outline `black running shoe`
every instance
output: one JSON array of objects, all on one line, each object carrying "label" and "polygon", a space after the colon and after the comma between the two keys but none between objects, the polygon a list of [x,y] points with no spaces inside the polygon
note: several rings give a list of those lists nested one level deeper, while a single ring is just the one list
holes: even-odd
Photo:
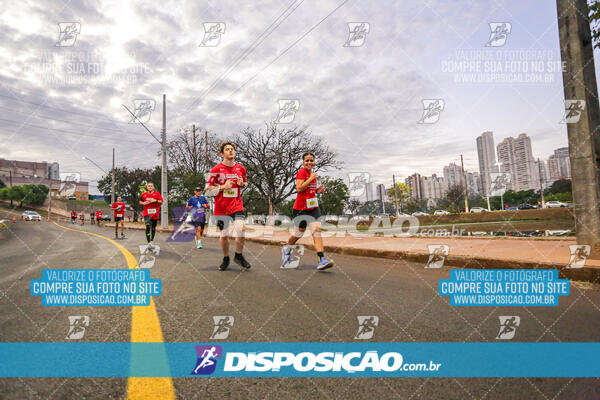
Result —
[{"label": "black running shoe", "polygon": [[223,271],[227,269],[229,265],[230,261],[229,262],[229,257],[225,258],[223,258],[223,260],[221,264],[218,269],[221,271]]},{"label": "black running shoe", "polygon": [[234,258],[234,262],[235,262],[247,270],[251,268],[251,266],[243,256],[237,256],[237,254]]}]

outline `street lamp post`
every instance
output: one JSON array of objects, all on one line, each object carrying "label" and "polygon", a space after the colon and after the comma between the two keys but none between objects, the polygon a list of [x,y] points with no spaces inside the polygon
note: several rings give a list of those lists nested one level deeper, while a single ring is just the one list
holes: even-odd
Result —
[{"label": "street lamp post", "polygon": [[[113,167],[111,173],[111,204],[114,203],[115,199],[115,192],[114,171],[114,147],[113,150]],[[107,172],[101,167],[91,159],[83,155],[82,159],[90,162],[108,176],[108,172]]]},{"label": "street lamp post", "polygon": [[161,139],[157,138],[135,114],[124,105],[122,105],[133,117],[161,146],[161,159],[162,163],[161,174],[161,189],[163,200],[163,204],[161,208],[161,228],[165,229],[168,228],[168,204],[167,159],[166,121],[166,95],[163,93],[163,115],[161,135]]}]

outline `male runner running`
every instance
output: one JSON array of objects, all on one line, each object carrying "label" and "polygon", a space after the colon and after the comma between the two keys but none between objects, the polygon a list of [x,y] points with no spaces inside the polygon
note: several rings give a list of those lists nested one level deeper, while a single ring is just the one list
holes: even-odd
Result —
[{"label": "male runner running", "polygon": [[296,178],[296,183],[297,197],[293,207],[292,218],[294,222],[295,230],[288,240],[287,244],[283,246],[282,253],[283,269],[289,264],[293,245],[302,237],[309,222],[312,233],[316,252],[319,259],[317,266],[317,270],[322,270],[330,268],[334,266],[334,261],[325,258],[324,253],[323,241],[321,235],[321,224],[318,220],[320,216],[320,210],[316,193],[322,193],[324,190],[324,186],[317,183],[317,173],[313,171],[314,165],[314,155],[311,153],[305,153],[302,158],[303,165],[298,172]]},{"label": "male runner running", "polygon": [[156,231],[156,227],[159,217],[159,212],[163,199],[160,193],[154,190],[154,185],[150,182],[146,184],[147,191],[142,194],[139,203],[144,206],[143,211],[143,215],[146,228],[146,236],[149,248],[153,248],[153,241]]},{"label": "male runner running", "polygon": [[75,224],[77,217],[77,212],[73,210],[71,212],[71,223],[74,224]]},{"label": "male runner running", "polygon": [[220,154],[223,158],[223,161],[211,169],[209,178],[206,189],[209,190],[218,190],[218,194],[215,197],[214,216],[217,217],[217,227],[221,230],[220,243],[224,256],[221,264],[218,269],[222,271],[227,269],[230,261],[229,252],[229,242],[230,222],[233,220],[236,247],[234,261],[245,269],[249,269],[251,266],[242,255],[244,243],[244,211],[242,198],[240,189],[247,187],[246,169],[235,161],[235,145],[230,142],[225,142],[220,145]]},{"label": "male runner running", "polygon": [[187,203],[186,210],[190,213],[191,219],[191,224],[196,226],[196,247],[200,250],[202,247],[201,239],[203,234],[206,218],[206,209],[210,206],[207,200],[202,194],[202,188],[196,187],[194,190],[194,196],[190,197]]},{"label": "male runner running", "polygon": [[84,224],[85,214],[86,213],[82,212],[80,214],[80,222],[83,227]]},{"label": "male runner running", "polygon": [[121,227],[121,238],[125,238],[124,233],[124,225],[125,205],[122,200],[122,196],[118,196],[116,202],[111,205],[111,209],[116,210],[114,211],[115,231],[115,238],[118,238],[118,230],[119,224]]},{"label": "male runner running", "polygon": [[91,224],[95,224],[95,212],[91,212],[90,214]]}]

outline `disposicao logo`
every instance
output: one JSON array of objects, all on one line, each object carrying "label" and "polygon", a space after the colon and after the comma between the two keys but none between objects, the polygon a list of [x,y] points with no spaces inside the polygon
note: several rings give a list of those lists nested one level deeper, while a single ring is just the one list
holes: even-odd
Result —
[{"label": "disposicao logo", "polygon": [[369,371],[383,371],[388,372],[395,371],[401,368],[403,361],[402,355],[395,352],[389,352],[379,356],[378,351],[368,351],[363,354],[362,352],[351,352],[347,353],[337,352],[324,352],[316,354],[311,352],[304,352],[296,354],[288,352],[265,352],[255,353],[227,352],[224,367],[224,372],[235,372],[239,371],[256,372],[280,371],[282,367],[290,367],[299,372],[307,372],[311,371],[318,372],[337,372],[344,371],[349,373]]},{"label": "disposicao logo", "polygon": [[213,346],[202,345],[198,346],[195,346],[198,358],[197,361],[196,366],[191,374],[194,375],[208,375],[214,373],[217,365],[217,359],[220,359],[222,355],[222,347],[217,345]]}]

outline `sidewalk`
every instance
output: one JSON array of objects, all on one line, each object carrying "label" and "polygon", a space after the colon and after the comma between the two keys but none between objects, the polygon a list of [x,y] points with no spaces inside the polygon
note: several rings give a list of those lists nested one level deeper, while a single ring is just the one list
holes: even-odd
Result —
[{"label": "sidewalk", "polygon": [[[449,254],[445,262],[446,265],[470,268],[559,268],[562,276],[572,279],[591,281],[600,280],[600,259],[588,259],[583,269],[564,269],[570,258],[569,245],[577,244],[574,238],[559,237],[537,238],[480,237],[355,237],[346,233],[345,237],[324,237],[325,252],[411,261],[425,264],[429,257],[428,245],[446,244],[450,247]],[[252,225],[247,227],[250,231],[247,240],[270,245],[283,245],[289,236],[288,230],[277,229],[273,231],[263,226]],[[309,249],[314,249],[311,236],[307,233],[297,242]],[[146,229],[142,223],[124,223],[127,229]],[[207,232],[207,237],[218,237],[218,233],[212,225]],[[104,226],[114,227],[114,223],[104,223]],[[170,225],[166,231],[172,232],[174,226]],[[331,236],[334,232],[325,232]]]}]

